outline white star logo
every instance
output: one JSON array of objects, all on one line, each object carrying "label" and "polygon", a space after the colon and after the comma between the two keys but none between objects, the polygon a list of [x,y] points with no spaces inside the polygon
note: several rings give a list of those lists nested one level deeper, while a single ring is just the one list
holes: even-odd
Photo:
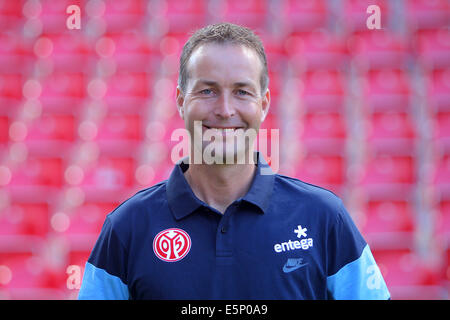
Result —
[{"label": "white star logo", "polygon": [[302,226],[300,225],[298,225],[297,229],[294,229],[294,232],[297,233],[297,237],[300,238],[303,236],[306,238],[307,237],[306,230],[307,232],[307,228],[302,228]]}]

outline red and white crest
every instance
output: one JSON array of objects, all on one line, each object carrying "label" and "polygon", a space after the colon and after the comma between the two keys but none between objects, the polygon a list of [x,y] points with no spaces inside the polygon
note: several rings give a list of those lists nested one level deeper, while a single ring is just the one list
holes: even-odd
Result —
[{"label": "red and white crest", "polygon": [[162,231],[158,233],[155,237],[153,241],[153,248],[154,252],[158,258],[164,261],[169,262],[174,262],[178,261],[182,259],[187,255],[190,250],[191,246],[191,241],[190,237],[184,230],[176,228],[170,228]]}]

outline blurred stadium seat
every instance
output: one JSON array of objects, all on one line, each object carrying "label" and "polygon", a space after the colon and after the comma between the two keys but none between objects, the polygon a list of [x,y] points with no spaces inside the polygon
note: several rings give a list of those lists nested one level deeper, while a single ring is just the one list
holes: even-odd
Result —
[{"label": "blurred stadium seat", "polygon": [[49,230],[50,209],[48,203],[44,202],[34,202],[29,203],[25,202],[12,202],[7,207],[2,209],[0,215],[0,235],[7,235],[12,237],[17,236],[31,236],[45,238]]},{"label": "blurred stadium seat", "polygon": [[366,21],[369,16],[367,12],[367,8],[371,5],[375,5],[379,7],[382,13],[383,25],[387,25],[391,18],[392,14],[392,9],[389,4],[389,1],[385,0],[344,0],[342,6],[343,7],[339,13],[341,17],[342,21],[342,27],[347,35],[357,32],[362,31],[367,31],[367,25]]},{"label": "blurred stadium seat", "polygon": [[446,28],[433,29],[429,30],[418,30],[415,35],[415,40],[417,56],[417,62],[427,69],[449,68],[450,64],[448,57],[450,49],[449,38],[450,40],[450,31]]},{"label": "blurred stadium seat", "polygon": [[369,111],[391,111],[396,110],[406,112],[410,110],[410,92],[411,94],[410,81],[408,75],[405,71],[397,69],[375,69],[362,74],[362,91],[364,95],[364,99],[363,103],[365,108]]},{"label": "blurred stadium seat", "polygon": [[309,112],[304,114],[302,121],[303,125],[300,131],[300,140],[308,150],[325,150],[339,152],[345,149],[345,145],[347,136],[347,129],[346,122],[342,114],[337,112]]},{"label": "blurred stadium seat", "polygon": [[131,32],[114,32],[106,33],[100,38],[95,41],[95,51],[99,57],[105,59],[100,61],[105,64],[103,74],[111,75],[115,73],[140,73],[145,72],[150,74],[157,71],[160,61],[160,45],[155,44],[142,34],[137,33]]},{"label": "blurred stadium seat", "polygon": [[322,28],[327,26],[328,18],[329,20],[327,1],[321,0],[313,0],[301,1],[290,0],[284,1],[284,5],[280,8],[283,27],[284,32],[288,33],[309,31]]},{"label": "blurred stadium seat", "polygon": [[[255,29],[265,45],[270,78],[271,110],[261,128],[280,130],[280,172],[286,169],[301,180],[327,188],[341,196],[346,205],[357,192],[362,194],[360,212],[354,213],[381,269],[394,299],[448,299],[450,285],[450,208],[450,33],[449,29],[450,5],[447,0],[419,0],[397,1],[375,0],[280,0],[120,0],[0,0],[0,299],[75,299],[78,291],[69,285],[68,266],[77,266],[82,271],[107,214],[137,191],[167,178],[180,155],[172,153],[181,140],[172,139],[172,132],[185,126],[177,112],[174,100],[180,51],[192,31],[206,24],[222,21],[237,22]],[[69,30],[66,26],[68,5],[78,5],[81,9],[81,30]],[[381,30],[367,30],[368,5],[379,5],[381,12]],[[423,252],[436,251],[438,255],[436,266]],[[271,134],[268,130],[268,161],[270,154]]]},{"label": "blurred stadium seat", "polygon": [[315,31],[305,32],[298,32],[289,34],[285,41],[285,45],[286,51],[295,68],[301,70],[315,70],[319,69],[334,70],[342,70],[348,61],[348,54],[345,39],[335,34],[320,29]]},{"label": "blurred stadium seat", "polygon": [[408,248],[413,244],[415,227],[415,215],[413,211],[413,207],[408,201],[402,200],[390,200],[386,198],[376,199],[377,198],[366,201],[364,210],[365,214],[361,223],[361,230],[370,245],[373,249],[382,248]]},{"label": "blurred stadium seat", "polygon": [[22,99],[22,88],[24,84],[25,80],[23,75],[19,74],[6,74],[1,73],[0,76],[0,112],[5,113],[10,113],[12,108],[13,109],[19,105]]},{"label": "blurred stadium seat", "polygon": [[165,1],[155,2],[152,12],[157,18],[161,18],[163,19],[157,22],[162,25],[167,24],[167,29],[173,32],[179,32],[183,33],[186,31],[193,30],[206,23],[206,19],[209,5],[207,2],[200,0],[187,0],[189,1],[181,0],[170,1]]},{"label": "blurred stadium seat", "polygon": [[[435,70],[426,78],[427,86],[426,90],[427,98],[427,102],[430,112],[436,113],[443,112],[450,112],[450,68],[445,69],[441,69]],[[449,52],[450,55],[450,49]]]},{"label": "blurred stadium seat", "polygon": [[10,31],[17,31],[23,23],[22,14],[22,8],[25,2],[24,0],[12,1],[2,0],[0,3],[0,26],[1,30]]},{"label": "blurred stadium seat", "polygon": [[53,110],[61,112],[62,110],[74,112],[82,107],[84,100],[87,96],[87,76],[80,72],[55,72],[39,80],[32,80],[28,84],[29,95],[37,96],[42,104],[43,109]]},{"label": "blurred stadium seat", "polygon": [[303,158],[298,160],[297,172],[295,174],[296,177],[305,182],[320,186],[328,189],[341,196],[343,186],[346,181],[346,158],[342,155],[338,153],[337,154],[314,151],[305,151],[305,154]]},{"label": "blurred stadium seat", "polygon": [[439,281],[439,275],[437,271],[429,268],[413,250],[406,248],[401,249],[374,250],[373,255],[379,266],[388,287],[391,293],[392,299],[401,299],[406,300],[415,299],[426,300],[441,299],[443,294],[443,289],[438,285]]},{"label": "blurred stadium seat", "polygon": [[221,11],[218,16],[219,20],[228,21],[238,24],[244,25],[256,30],[263,30],[267,27],[269,8],[269,1],[247,0],[227,0],[229,1],[220,2]]},{"label": "blurred stadium seat", "polygon": [[416,140],[416,134],[413,122],[409,113],[397,112],[393,112],[378,112],[368,115],[367,124],[367,142],[373,150],[395,153],[409,154],[415,150]]},{"label": "blurred stadium seat", "polygon": [[411,50],[408,39],[384,30],[363,30],[365,31],[355,32],[348,40],[350,49],[350,53],[354,62],[357,64],[358,68],[368,70],[386,68],[394,69],[395,68],[399,68],[404,69],[408,67],[409,58],[411,54]]},{"label": "blurred stadium seat", "polygon": [[20,38],[17,38],[9,34],[0,34],[0,71],[2,75],[11,73],[16,74],[20,74],[24,71],[27,75],[32,71],[33,63],[33,54],[29,44],[28,44]]},{"label": "blurred stadium seat", "polygon": [[344,77],[340,72],[325,70],[315,70],[313,71],[308,71],[301,76],[302,85],[299,89],[301,92],[301,101],[304,109],[308,110],[325,111],[344,112],[343,107],[346,88],[346,83]]},{"label": "blurred stadium seat", "polygon": [[416,29],[427,29],[439,27],[448,25],[448,23],[450,16],[450,6],[447,0],[436,0],[432,1],[422,0],[410,0],[405,2],[406,10],[406,15],[408,27],[413,30]]},{"label": "blurred stadium seat", "polygon": [[445,249],[450,250],[450,198],[443,198],[439,203],[438,211],[438,215],[435,222],[435,230],[439,238]]}]

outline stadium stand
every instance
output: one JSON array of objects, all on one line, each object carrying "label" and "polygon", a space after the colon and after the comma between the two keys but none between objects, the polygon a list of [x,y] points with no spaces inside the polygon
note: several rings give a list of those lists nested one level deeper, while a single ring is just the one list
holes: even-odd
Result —
[{"label": "stadium stand", "polygon": [[[208,23],[230,21],[251,27],[261,36],[267,51],[272,99],[271,112],[262,128],[280,130],[280,172],[329,189],[341,196],[372,250],[394,299],[449,299],[450,281],[450,3],[446,0],[407,0],[403,1],[361,0],[120,0],[0,0],[0,299],[76,299],[84,266],[107,214],[134,193],[167,178],[173,166],[172,151],[178,142],[171,137],[175,129],[185,127],[177,112],[174,100],[180,51],[191,31]],[[381,8],[381,30],[368,30],[366,23],[368,6],[376,4]],[[67,29],[68,5],[77,5],[82,9],[81,29]]]}]

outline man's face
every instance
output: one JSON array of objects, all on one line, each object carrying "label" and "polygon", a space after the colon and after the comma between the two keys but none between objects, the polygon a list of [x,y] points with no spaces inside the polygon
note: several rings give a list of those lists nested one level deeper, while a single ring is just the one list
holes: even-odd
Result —
[{"label": "man's face", "polygon": [[[221,148],[225,157],[226,150],[233,152],[235,158],[239,151],[239,146],[236,142],[237,136],[249,132],[257,132],[268,111],[270,102],[270,95],[269,90],[261,94],[260,77],[262,70],[262,64],[257,54],[254,50],[242,45],[209,43],[196,48],[189,59],[187,68],[189,76],[186,87],[186,92],[181,92],[181,88],[177,88],[177,106],[181,116],[185,122],[185,126],[194,139],[194,134],[201,137],[211,132],[222,137],[222,144],[218,141],[211,142],[207,141],[193,147],[203,150],[211,143],[213,148]],[[244,152],[253,151],[252,146],[246,144]],[[194,121],[201,121],[202,126],[194,126]]]}]

